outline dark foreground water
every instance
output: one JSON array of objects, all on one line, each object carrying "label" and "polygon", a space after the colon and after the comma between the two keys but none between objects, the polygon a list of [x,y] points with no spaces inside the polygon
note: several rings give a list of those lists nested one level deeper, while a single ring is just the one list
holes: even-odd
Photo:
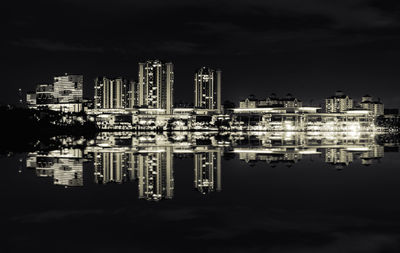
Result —
[{"label": "dark foreground water", "polygon": [[51,147],[40,147],[37,151],[1,158],[0,210],[1,244],[2,252],[242,252],[400,252],[400,157],[397,137],[354,133],[301,134],[297,133],[266,133],[219,135],[207,133],[144,134],[134,135],[127,133],[103,133],[92,140],[64,137],[53,140],[59,145]]}]

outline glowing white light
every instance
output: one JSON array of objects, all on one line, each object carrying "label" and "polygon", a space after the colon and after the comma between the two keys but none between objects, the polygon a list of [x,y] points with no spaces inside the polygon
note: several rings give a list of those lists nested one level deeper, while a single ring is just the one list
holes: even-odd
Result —
[{"label": "glowing white light", "polygon": [[371,111],[365,110],[351,110],[346,112],[348,114],[367,114]]},{"label": "glowing white light", "polygon": [[346,150],[351,151],[368,151],[371,150],[367,147],[347,147]]},{"label": "glowing white light", "polygon": [[320,154],[322,153],[315,150],[303,150],[298,152],[300,154]]},{"label": "glowing white light", "polygon": [[162,153],[167,151],[164,149],[152,149],[150,150],[140,150],[137,152],[142,153]]}]

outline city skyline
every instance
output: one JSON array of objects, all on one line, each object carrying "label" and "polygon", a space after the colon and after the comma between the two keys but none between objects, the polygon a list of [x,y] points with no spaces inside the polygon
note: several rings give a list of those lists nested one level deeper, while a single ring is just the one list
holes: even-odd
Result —
[{"label": "city skyline", "polygon": [[[52,84],[36,84],[35,91],[27,91],[24,98],[20,98],[20,103],[27,103],[27,105],[60,103],[65,104],[78,102],[82,103],[84,99],[89,99],[93,104],[93,109],[129,109],[136,108],[165,109],[167,114],[172,114],[172,108],[189,107],[213,111],[217,114],[223,113],[221,76],[221,69],[216,70],[203,66],[194,73],[193,99],[181,100],[177,103],[174,97],[174,71],[172,62],[164,63],[158,60],[147,60],[146,63],[139,63],[138,79],[129,79],[121,77],[110,78],[106,76],[99,76],[94,79],[93,99],[83,95],[82,89],[83,85],[83,75],[71,75],[67,73],[63,76],[56,76],[53,80],[80,78],[78,90],[74,92],[73,81],[68,88],[60,86],[56,81]],[[307,103],[288,92],[283,98],[273,92],[266,96],[250,94],[240,101],[223,101],[235,104],[236,108],[281,107],[301,107],[305,106],[318,107],[329,113],[342,113],[354,108],[364,109],[372,111],[377,115],[384,115],[384,109],[383,104],[380,98],[374,99],[368,94],[360,96],[359,102],[350,97],[341,90],[336,90],[334,95],[320,99],[321,103],[314,105],[314,98]],[[73,99],[69,99],[67,93],[80,94]],[[167,83],[164,76],[167,71],[169,74]],[[153,80],[153,75],[157,77]]]},{"label": "city skyline", "polygon": [[[279,93],[276,92],[278,86],[266,86],[266,89],[261,92],[250,91],[246,92],[241,92],[241,95],[233,98],[227,98],[223,95],[226,90],[225,85],[222,85],[220,90],[221,94],[220,100],[222,104],[224,101],[234,102],[237,107],[239,107],[241,101],[257,94],[256,98],[272,96],[271,94],[283,96],[287,94],[301,94],[302,92],[291,93],[289,90],[283,90]],[[365,95],[372,94],[380,101],[385,101],[389,108],[400,108],[400,99],[398,104],[393,102],[390,98],[387,102],[382,96],[378,96],[380,90],[374,89],[369,89],[371,92],[367,92],[363,87],[364,92],[357,91],[351,96],[357,100],[361,100]],[[139,85],[138,80],[138,74],[134,75],[120,75],[122,74],[109,75],[99,74],[92,79],[95,80],[102,77],[112,80],[122,79],[128,81],[129,89],[133,85]],[[319,106],[323,107],[326,103],[325,99],[327,94],[325,89],[319,96],[313,97],[309,95],[305,95],[302,100],[306,105]],[[192,98],[188,98],[187,94],[183,95],[179,93],[183,88],[178,86],[178,88],[175,88],[178,92],[174,91],[174,105],[180,102],[189,103],[196,103]],[[84,98],[90,98],[96,96],[91,79],[88,80],[85,78],[86,85],[83,86],[84,94]],[[39,85],[44,80],[36,80],[36,84],[32,84],[24,90],[22,90],[23,94],[28,93],[32,90],[32,87]],[[333,87],[328,92],[333,93],[336,91],[344,91],[349,92],[349,85],[344,89],[340,89],[340,85]],[[193,80],[192,83],[185,85],[187,92],[193,94]],[[18,90],[15,90],[15,95],[16,101],[13,103],[18,104],[18,100],[22,99],[18,96]],[[195,74],[199,72],[194,69],[190,72]],[[53,79],[47,78],[48,81]],[[129,78],[126,76],[132,76]]]},{"label": "city skyline", "polygon": [[[241,101],[236,108],[232,102],[221,103],[222,86],[221,69],[216,70],[206,67],[202,67],[195,72],[193,83],[193,103],[182,103],[174,104],[174,66],[172,62],[165,63],[158,60],[148,60],[143,63],[138,63],[138,81],[130,80],[121,77],[115,78],[99,77],[95,79],[93,84],[94,94],[93,99],[84,99],[82,91],[83,81],[83,75],[67,75],[54,77],[54,84],[38,84],[35,92],[26,93],[26,105],[29,109],[50,110],[60,114],[67,113],[83,113],[84,117],[69,116],[71,122],[79,122],[78,124],[93,122],[97,130],[104,131],[116,130],[139,131],[180,131],[184,130],[245,131],[336,131],[352,132],[356,131],[379,132],[392,131],[399,122],[399,116],[398,109],[385,108],[384,103],[367,94],[357,101],[347,95],[342,91],[336,91],[334,95],[326,97],[324,105],[320,106],[305,103],[300,99],[289,93],[284,97],[278,97],[274,92],[265,98],[258,98],[252,95]],[[52,124],[66,124],[64,120]]]}]

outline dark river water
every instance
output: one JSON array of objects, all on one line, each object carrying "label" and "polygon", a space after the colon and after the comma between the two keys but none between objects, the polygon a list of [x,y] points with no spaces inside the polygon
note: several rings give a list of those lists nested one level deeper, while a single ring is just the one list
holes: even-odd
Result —
[{"label": "dark river water", "polygon": [[400,159],[398,137],[365,133],[237,133],[227,134],[182,132],[170,134],[142,133],[101,133],[94,139],[75,138],[66,136],[53,139],[53,144],[45,146],[39,143],[33,152],[19,153],[1,157],[0,217],[2,252],[204,252],[400,252]]}]

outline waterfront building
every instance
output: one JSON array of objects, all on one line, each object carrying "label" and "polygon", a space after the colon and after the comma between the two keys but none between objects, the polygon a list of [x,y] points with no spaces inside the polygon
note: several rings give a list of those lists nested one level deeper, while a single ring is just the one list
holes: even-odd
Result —
[{"label": "waterfront building", "polygon": [[219,70],[216,71],[212,69],[205,67],[200,68],[195,74],[194,83],[195,102],[194,104],[196,108],[202,109],[215,110],[217,113],[221,113],[221,71]]},{"label": "waterfront building", "polygon": [[272,94],[265,99],[266,100],[261,100],[259,104],[260,106],[265,107],[273,107],[280,104],[280,100],[275,93],[270,93]]},{"label": "waterfront building", "polygon": [[293,95],[289,93],[284,97],[282,98],[277,97],[275,93],[273,93],[265,99],[259,101],[258,106],[259,107],[302,107],[302,102],[300,99],[293,97]]},{"label": "waterfront building", "polygon": [[335,95],[327,98],[325,100],[325,109],[327,113],[340,113],[345,112],[353,108],[353,99],[346,95],[341,91],[336,91]]},{"label": "waterfront building", "polygon": [[280,99],[280,104],[284,107],[302,107],[302,102],[301,100],[296,98],[291,95],[293,94],[288,93],[286,96],[286,97]]},{"label": "waterfront building", "polygon": [[257,108],[282,107],[289,108],[302,107],[302,102],[300,99],[293,97],[293,95],[289,93],[284,97],[282,98],[277,97],[275,93],[272,93],[270,96],[265,99],[256,99],[253,94],[244,100],[240,101],[240,108]]},{"label": "waterfront building", "polygon": [[268,107],[264,108],[237,108],[233,109],[231,129],[242,130],[257,130],[280,131],[359,131],[374,131],[374,116],[369,114],[368,110],[358,109],[360,110],[350,110],[343,113],[320,113],[316,112],[321,108],[315,107],[298,107],[294,108],[276,107]]},{"label": "waterfront building", "polygon": [[143,63],[139,63],[138,78],[138,92],[139,90],[138,103],[139,107],[145,107],[151,109],[157,109],[161,112],[168,114],[172,114],[173,104],[173,97],[174,75],[174,67],[172,63],[164,63],[158,60],[149,60]]}]

